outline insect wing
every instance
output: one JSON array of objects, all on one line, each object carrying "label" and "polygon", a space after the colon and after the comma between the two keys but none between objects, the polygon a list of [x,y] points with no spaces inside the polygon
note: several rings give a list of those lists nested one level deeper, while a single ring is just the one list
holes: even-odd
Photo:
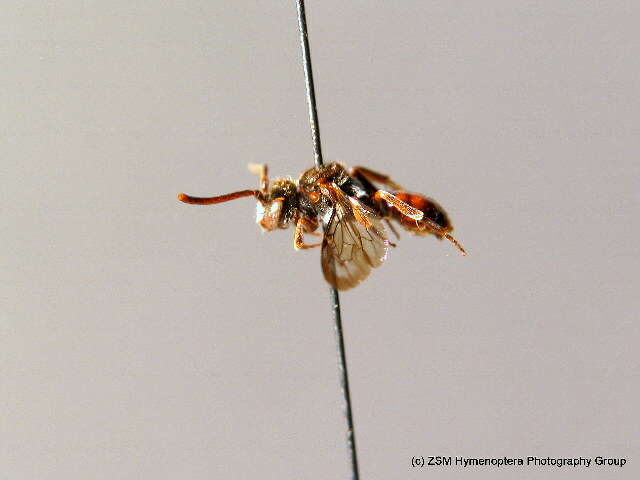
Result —
[{"label": "insect wing", "polygon": [[346,290],[354,287],[364,280],[369,276],[371,269],[380,266],[386,258],[389,245],[381,219],[373,211],[357,200],[345,194],[336,186],[329,196],[333,203],[333,209],[327,225],[322,247],[321,262],[324,275],[328,283],[340,290]]}]

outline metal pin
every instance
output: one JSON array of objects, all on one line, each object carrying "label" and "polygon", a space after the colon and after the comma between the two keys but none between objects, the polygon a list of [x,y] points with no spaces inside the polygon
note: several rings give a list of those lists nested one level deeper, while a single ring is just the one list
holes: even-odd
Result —
[{"label": "metal pin", "polygon": [[[347,422],[347,446],[350,455],[353,480],[359,480],[359,473],[356,449],[356,444],[349,385],[346,356],[341,317],[339,295],[337,289],[332,287],[330,290],[335,332],[338,354],[338,364],[340,372],[342,391],[345,405],[344,411]],[[298,19],[304,71],[305,76],[310,125],[316,166],[320,168],[323,164],[318,118],[308,36],[304,4],[304,0],[297,0]]]}]

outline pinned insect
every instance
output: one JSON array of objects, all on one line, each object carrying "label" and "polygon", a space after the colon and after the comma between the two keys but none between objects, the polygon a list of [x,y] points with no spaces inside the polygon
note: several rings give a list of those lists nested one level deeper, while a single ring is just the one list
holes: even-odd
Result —
[{"label": "pinned insect", "polygon": [[[301,175],[298,181],[280,178],[270,184],[267,165],[250,164],[249,169],[260,176],[260,190],[243,190],[221,196],[202,198],[179,193],[178,200],[189,204],[206,205],[221,203],[244,197],[254,197],[258,200],[256,221],[266,232],[295,226],[294,245],[295,250],[308,249],[321,246],[321,263],[324,276],[328,283],[340,290],[347,290],[357,285],[368,277],[372,268],[380,266],[386,258],[389,246],[396,247],[388,240],[383,220],[398,239],[398,234],[390,221],[395,219],[405,230],[418,235],[432,234],[439,239],[446,238],[465,255],[465,251],[450,233],[453,229],[445,210],[433,200],[418,194],[407,192],[387,176],[362,167],[355,167],[349,171],[341,164],[331,163],[318,167],[310,168]],[[305,234],[321,237],[322,242],[307,244],[304,239]],[[375,188],[376,183],[388,187],[392,192]],[[325,226],[324,235],[316,232],[322,222]]]}]

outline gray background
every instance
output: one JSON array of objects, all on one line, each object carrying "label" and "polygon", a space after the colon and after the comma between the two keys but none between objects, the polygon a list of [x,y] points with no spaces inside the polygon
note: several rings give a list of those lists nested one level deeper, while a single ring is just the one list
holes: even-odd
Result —
[{"label": "gray background", "polygon": [[[208,195],[258,186],[245,163],[268,162],[274,175],[297,175],[313,163],[294,1],[5,2],[0,13],[2,205],[0,479],[349,478],[328,292],[320,273],[318,251],[293,252],[291,230],[262,235],[254,222],[254,201],[247,199],[209,208],[186,206],[175,199],[177,192]],[[324,0],[307,5],[325,160],[364,165],[392,174],[398,182],[438,199],[454,219],[456,234],[471,254],[463,259],[449,244],[404,235],[388,262],[342,300],[363,479],[438,478],[639,478],[638,282],[640,5],[622,1],[485,1],[345,2]],[[625,468],[496,468],[413,470],[408,466],[412,455],[505,456],[627,456]]]}]

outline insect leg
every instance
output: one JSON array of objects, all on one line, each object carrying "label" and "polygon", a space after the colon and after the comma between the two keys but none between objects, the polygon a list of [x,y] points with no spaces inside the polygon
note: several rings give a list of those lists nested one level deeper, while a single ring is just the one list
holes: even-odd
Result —
[{"label": "insect leg", "polygon": [[400,238],[399,234],[393,225],[389,220],[388,218],[385,218],[385,221],[391,231],[393,232],[397,239],[401,239]]},{"label": "insect leg", "polygon": [[294,247],[296,250],[307,249],[318,247],[322,245],[322,242],[317,243],[313,244],[306,244],[304,241],[304,233],[310,233],[314,235],[323,237],[323,235],[315,233],[311,230],[315,230],[317,228],[317,224],[315,225],[310,221],[304,218],[298,218],[294,235]]},{"label": "insect leg", "polygon": [[260,193],[259,191],[251,190],[244,190],[213,197],[196,197],[180,193],[177,198],[184,203],[200,205],[207,205],[221,203],[248,196],[259,197]]},{"label": "insect leg", "polygon": [[248,166],[249,171],[260,176],[260,191],[265,195],[268,191],[269,185],[268,166],[265,164],[261,164],[249,163]]},{"label": "insect leg", "polygon": [[439,225],[428,218],[423,218],[419,223],[420,227],[422,231],[427,231],[435,235],[440,238],[445,238],[449,241],[460,251],[463,256],[467,255],[466,251],[458,241],[445,229],[444,229]]},{"label": "insect leg", "polygon": [[418,221],[423,219],[424,213],[421,211],[404,202],[392,194],[383,190],[378,190],[374,195],[374,200],[384,200],[388,205],[396,208],[399,212],[408,217],[414,220]]},{"label": "insect leg", "polygon": [[462,246],[453,236],[448,233],[447,233],[443,235],[448,240],[455,246],[459,249],[463,256],[466,256],[467,254],[465,250]]},{"label": "insect leg", "polygon": [[370,181],[377,182],[389,187],[394,190],[403,190],[403,188],[398,184],[391,180],[389,176],[369,169],[365,167],[357,166],[351,169],[350,174],[356,177],[363,177]]},{"label": "insect leg", "polygon": [[418,228],[422,231],[426,230],[441,238],[445,238],[458,248],[463,255],[466,255],[466,252],[459,242],[448,232],[450,229],[445,229],[432,220],[424,216],[424,213],[407,204],[391,194],[382,190],[378,190],[373,197],[377,200],[381,199],[385,201],[391,206],[395,207],[400,213],[415,221]]}]

